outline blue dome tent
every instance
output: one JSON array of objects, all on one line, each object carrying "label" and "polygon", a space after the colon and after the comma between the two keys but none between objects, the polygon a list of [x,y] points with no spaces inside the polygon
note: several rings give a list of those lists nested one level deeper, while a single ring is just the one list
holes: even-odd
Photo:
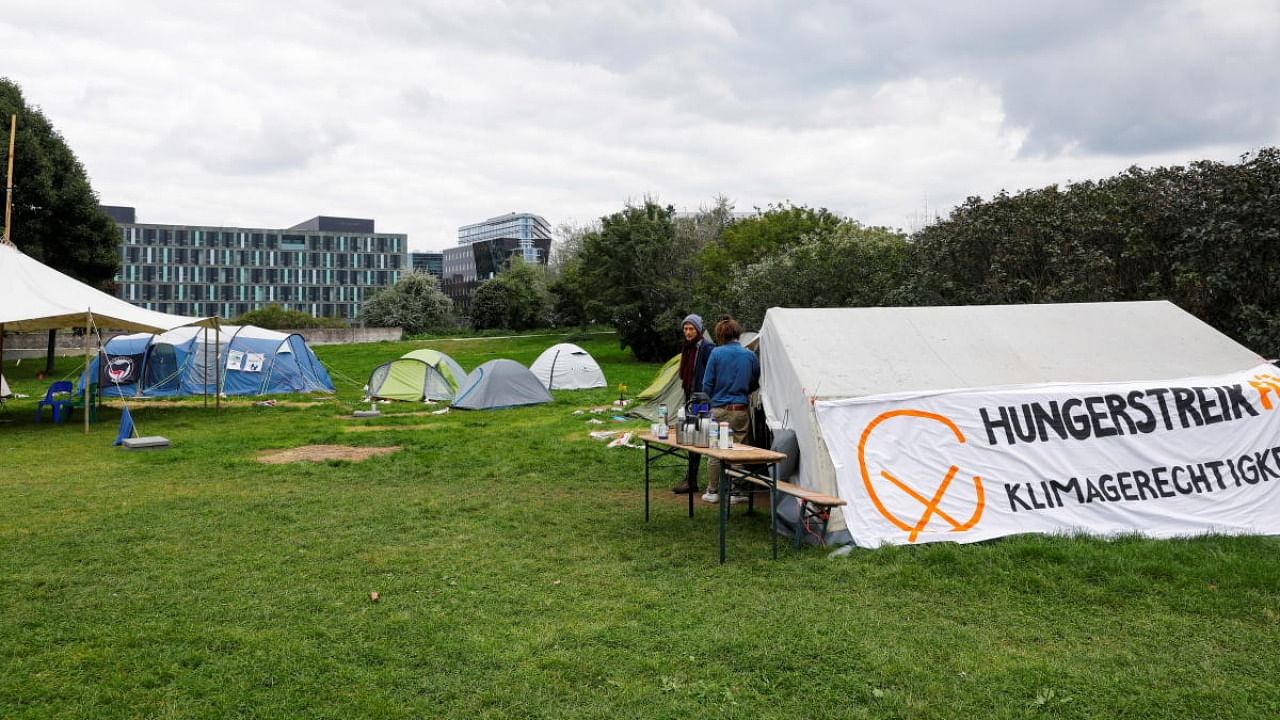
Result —
[{"label": "blue dome tent", "polygon": [[[217,387],[213,364],[220,363],[222,395],[246,396],[300,392],[333,392],[334,388],[327,371],[300,335],[282,333],[253,326],[223,326],[220,331],[189,327],[178,328],[161,334],[140,333],[111,338],[91,365],[90,371],[99,381],[103,397],[175,397],[214,394]],[[215,336],[219,347],[212,347]]]}]

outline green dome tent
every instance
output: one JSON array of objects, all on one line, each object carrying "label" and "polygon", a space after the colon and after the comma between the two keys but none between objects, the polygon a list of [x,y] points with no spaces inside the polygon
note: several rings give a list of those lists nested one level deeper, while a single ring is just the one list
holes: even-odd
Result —
[{"label": "green dome tent", "polygon": [[684,404],[685,398],[679,375],[679,367],[681,356],[677,354],[664,364],[651,384],[637,395],[637,400],[640,404],[630,410],[628,414],[646,419],[652,422],[657,421],[659,405],[667,404],[669,414],[674,416],[678,408]]},{"label": "green dome tent", "polygon": [[439,400],[452,400],[466,374],[462,367],[447,354],[426,348],[411,351],[400,358],[378,366],[371,374],[368,385],[368,394],[370,398],[412,401]]}]

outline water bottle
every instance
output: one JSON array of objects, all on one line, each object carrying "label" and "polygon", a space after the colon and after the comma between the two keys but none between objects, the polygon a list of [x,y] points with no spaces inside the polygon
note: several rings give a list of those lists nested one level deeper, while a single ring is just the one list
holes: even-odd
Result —
[{"label": "water bottle", "polygon": [[709,421],[707,447],[712,448],[719,448],[719,437],[718,433],[720,425],[713,420]]},{"label": "water bottle", "polygon": [[676,430],[676,439],[678,444],[685,444],[684,435],[685,416],[683,406],[677,408],[676,420],[675,424]]},{"label": "water bottle", "polygon": [[733,445],[732,436],[732,431],[729,426],[728,422],[721,422],[719,425],[719,431],[718,435],[720,443],[719,446],[722,449],[732,449]]},{"label": "water bottle", "polygon": [[664,425],[668,424],[667,423],[668,413],[668,409],[666,404],[659,404],[658,413],[658,421]]}]

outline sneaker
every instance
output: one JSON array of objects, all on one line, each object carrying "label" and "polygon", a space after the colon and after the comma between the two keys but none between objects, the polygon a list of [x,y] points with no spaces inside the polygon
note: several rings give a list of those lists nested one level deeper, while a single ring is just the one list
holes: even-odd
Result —
[{"label": "sneaker", "polygon": [[735,505],[748,502],[749,498],[744,495],[736,494],[731,494],[729,499],[730,505]]},{"label": "sneaker", "polygon": [[710,503],[719,503],[719,495],[708,491],[702,495],[701,499],[705,502]]}]

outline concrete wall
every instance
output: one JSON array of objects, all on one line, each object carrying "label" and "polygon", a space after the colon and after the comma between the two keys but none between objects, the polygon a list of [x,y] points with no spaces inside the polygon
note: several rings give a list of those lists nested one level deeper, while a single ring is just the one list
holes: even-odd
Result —
[{"label": "concrete wall", "polygon": [[[402,328],[311,328],[294,330],[280,330],[279,332],[302,335],[310,345],[343,344],[402,340],[403,332]],[[4,338],[4,360],[45,358],[47,350],[47,332],[11,333]],[[83,356],[83,337],[74,335],[70,331],[59,330],[55,342],[55,355],[59,357]],[[101,339],[104,343],[112,337],[127,333],[103,331]],[[96,338],[90,343],[91,351],[97,351],[98,343]]]}]

